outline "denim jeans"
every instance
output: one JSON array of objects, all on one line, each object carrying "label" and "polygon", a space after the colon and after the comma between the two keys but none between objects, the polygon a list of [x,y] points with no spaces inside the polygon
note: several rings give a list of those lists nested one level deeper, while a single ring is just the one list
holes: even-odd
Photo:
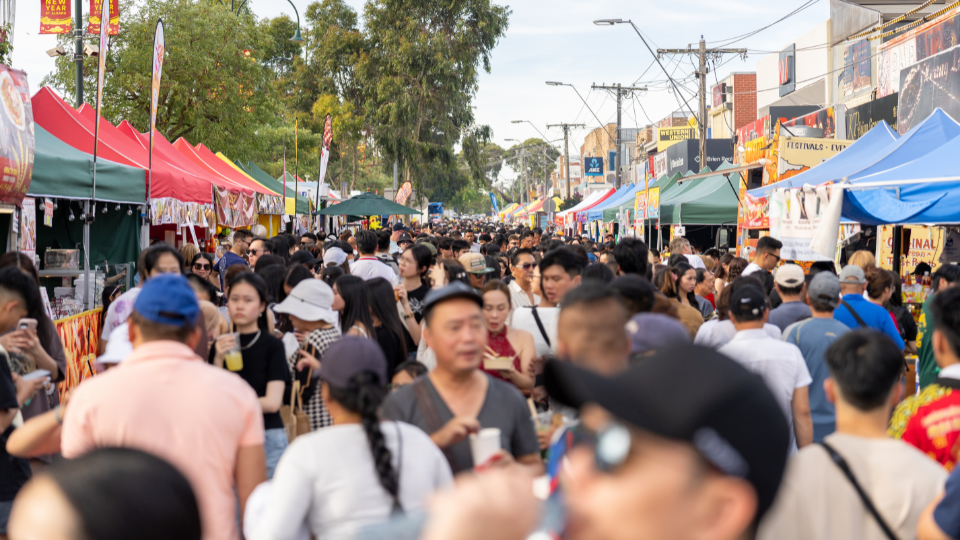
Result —
[{"label": "denim jeans", "polygon": [[283,428],[265,429],[265,436],[264,449],[266,457],[267,480],[272,479],[274,472],[279,461],[288,444],[286,433]]}]

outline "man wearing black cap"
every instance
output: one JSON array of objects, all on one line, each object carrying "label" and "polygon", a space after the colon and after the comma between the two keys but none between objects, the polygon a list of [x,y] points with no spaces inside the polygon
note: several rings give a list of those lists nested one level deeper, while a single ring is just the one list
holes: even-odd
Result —
[{"label": "man wearing black cap", "polygon": [[791,452],[810,444],[813,438],[813,430],[809,404],[808,387],[812,380],[801,352],[795,345],[771,338],[763,329],[768,313],[765,294],[758,287],[747,286],[737,289],[730,297],[729,316],[738,332],[733,339],[718,350],[751,371],[761,376],[775,396],[792,428]]},{"label": "man wearing black cap", "polygon": [[[653,540],[669,539],[734,540],[747,538],[774,501],[784,470],[789,442],[789,429],[775,399],[760,379],[714,350],[686,344],[659,352],[625,371],[609,378],[564,362],[548,361],[544,373],[548,390],[555,399],[581,410],[582,429],[578,429],[562,477],[568,518],[564,539]],[[487,474],[462,482],[456,492],[439,497],[423,537],[427,540],[474,540],[476,530],[529,527],[529,518],[522,514],[533,508],[529,485],[515,472],[511,478]],[[510,484],[511,490],[498,489]]]},{"label": "man wearing black cap", "polygon": [[538,442],[528,407],[523,397],[515,387],[492,378],[480,370],[487,344],[488,333],[482,315],[482,298],[466,284],[455,282],[448,286],[429,292],[423,306],[424,324],[422,338],[436,355],[436,368],[427,376],[391,394],[384,402],[382,416],[386,419],[403,421],[418,426],[430,435],[436,445],[443,450],[455,474],[483,464],[473,462],[468,436],[486,428],[499,428],[500,435],[499,463],[508,463],[514,460],[540,473],[543,469]]}]

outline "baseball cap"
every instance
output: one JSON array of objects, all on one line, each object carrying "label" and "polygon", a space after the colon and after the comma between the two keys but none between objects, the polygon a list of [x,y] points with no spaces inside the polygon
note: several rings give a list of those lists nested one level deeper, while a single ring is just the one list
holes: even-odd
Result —
[{"label": "baseball cap", "polygon": [[805,279],[803,268],[795,264],[786,264],[777,269],[775,277],[775,282],[781,286],[793,288],[802,285]]},{"label": "baseball cap", "polygon": [[344,251],[338,247],[332,247],[324,251],[323,261],[324,265],[332,263],[337,265],[341,265],[345,262],[347,257]]},{"label": "baseball cap", "polygon": [[422,304],[422,313],[424,317],[436,306],[446,301],[457,298],[464,298],[474,301],[478,306],[483,307],[483,302],[482,297],[471,287],[460,281],[455,281],[439,289],[434,289],[428,292]]},{"label": "baseball cap", "polygon": [[184,276],[177,274],[162,274],[146,281],[135,301],[134,309],[142,318],[155,323],[181,327],[194,325],[197,321],[200,311],[195,293]]},{"label": "baseball cap", "polygon": [[313,266],[314,265],[322,261],[317,259],[310,251],[301,249],[295,252],[291,257],[291,263],[295,263]]},{"label": "baseball cap", "polygon": [[730,301],[729,310],[735,315],[744,315],[752,313],[755,316],[760,315],[767,307],[766,298],[762,290],[754,286],[750,285],[739,288],[733,292]]},{"label": "baseball cap", "polygon": [[686,344],[658,351],[641,362],[611,377],[606,377],[566,362],[549,360],[544,367],[545,386],[550,396],[569,406],[579,407],[586,403],[595,403],[625,423],[663,438],[690,443],[704,459],[726,475],[741,478],[752,484],[758,496],[757,521],[770,508],[778,489],[785,469],[790,439],[787,421],[775,398],[759,376],[753,374],[733,360],[708,347]]},{"label": "baseball cap", "polygon": [[476,274],[486,274],[494,271],[494,269],[487,266],[485,257],[481,253],[471,252],[460,255],[459,262],[464,266],[465,272]]},{"label": "baseball cap", "polygon": [[689,334],[684,325],[674,318],[658,313],[643,312],[634,315],[626,325],[626,329],[631,341],[631,354],[644,353],[664,349],[682,343],[690,343]]},{"label": "baseball cap", "polygon": [[273,312],[278,313],[285,313],[306,321],[324,321],[332,325],[336,325],[338,320],[338,314],[332,310],[332,304],[334,300],[334,294],[331,287],[321,279],[305,279],[296,285],[287,297],[279,304],[273,306]]},{"label": "baseball cap", "polygon": [[393,227],[393,231],[405,231],[410,230],[402,223],[396,223]]},{"label": "baseball cap", "polygon": [[843,284],[865,284],[866,280],[864,272],[860,267],[850,264],[849,264],[843,268],[839,276],[839,281]]},{"label": "baseball cap", "polygon": [[400,235],[397,241],[398,244],[405,243],[410,243],[412,242],[412,238],[409,233],[404,232]]},{"label": "baseball cap", "polygon": [[840,285],[839,278],[831,272],[819,272],[811,281],[808,288],[808,297],[827,304],[832,308],[836,309],[839,304],[840,292]]},{"label": "baseball cap", "polygon": [[427,247],[433,257],[437,257],[437,247],[431,242],[425,240],[421,242],[417,242],[417,244],[423,245]]},{"label": "baseball cap", "polygon": [[336,387],[346,388],[357,374],[366,371],[374,373],[378,378],[381,386],[385,386],[387,382],[387,363],[383,352],[379,345],[374,340],[352,336],[344,336],[326,348],[320,370],[320,375],[323,380]]},{"label": "baseball cap", "polygon": [[106,349],[103,355],[97,358],[94,364],[94,368],[99,372],[104,371],[108,365],[114,365],[119,363],[128,357],[133,351],[133,346],[129,340],[128,323],[124,323],[115,328],[109,335]]}]

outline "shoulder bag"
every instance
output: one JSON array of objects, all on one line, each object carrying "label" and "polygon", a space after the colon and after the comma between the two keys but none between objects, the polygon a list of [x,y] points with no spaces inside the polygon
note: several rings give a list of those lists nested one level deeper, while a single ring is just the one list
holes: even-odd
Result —
[{"label": "shoulder bag", "polygon": [[890,540],[897,540],[899,539],[883,518],[873,503],[869,496],[860,485],[846,461],[832,446],[825,442],[820,443],[828,453],[833,461],[840,469],[857,492],[867,510],[872,516],[882,530],[885,536]]},{"label": "shoulder bag", "polygon": [[870,328],[867,324],[862,318],[854,309],[851,305],[844,300],[841,299],[841,305],[847,308],[860,327],[865,328]]},{"label": "shoulder bag", "polygon": [[[281,406],[280,412],[288,442],[292,443],[297,437],[307,434],[311,431],[311,427],[309,418],[303,410],[303,393],[304,389],[299,380],[294,380],[291,385],[290,400],[290,404]],[[312,373],[312,369],[308,371],[308,381]]]}]

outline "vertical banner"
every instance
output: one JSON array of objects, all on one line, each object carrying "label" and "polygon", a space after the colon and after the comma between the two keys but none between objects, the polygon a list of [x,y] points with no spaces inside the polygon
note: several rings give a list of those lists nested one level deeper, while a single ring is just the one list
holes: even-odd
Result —
[{"label": "vertical banner", "polygon": [[332,117],[328,114],[325,120],[324,127],[321,150],[321,155],[318,174],[317,195],[317,206],[319,209],[320,203],[320,186],[324,182],[330,154],[330,150],[332,142]]},{"label": "vertical banner", "polygon": [[[108,24],[110,16],[110,2],[103,1],[100,22],[100,49],[98,57],[99,62],[97,83],[96,100],[95,133],[93,153],[93,201],[96,202],[96,183],[97,161],[98,134],[99,128],[105,72],[105,65],[109,47]],[[93,212],[93,216],[97,212],[94,205]]]},{"label": "vertical banner", "polygon": [[36,251],[37,227],[36,219],[37,215],[36,206],[36,199],[28,197],[23,199],[21,209],[19,251],[28,257],[31,261],[35,260]]},{"label": "vertical banner", "polygon": [[0,138],[3,142],[0,146],[0,202],[19,206],[29,189],[34,162],[35,140],[33,113],[28,82],[26,73],[0,64],[0,107],[3,111],[0,115]]},{"label": "vertical banner", "polygon": [[492,192],[489,193],[492,205],[493,213],[495,216],[499,214],[499,210],[497,200],[495,194]]},{"label": "vertical banner", "polygon": [[161,77],[165,46],[164,29],[162,19],[158,19],[157,25],[155,29],[151,86],[151,99],[148,164],[148,185],[147,194],[148,208],[151,197],[152,181],[152,156],[154,144],[154,133],[155,129]]},{"label": "vertical banner", "polygon": [[40,0],[41,8],[40,29],[39,34],[65,34],[70,33],[72,29],[71,10],[71,0]]},{"label": "vertical banner", "polygon": [[298,120],[295,120],[295,188],[294,195],[295,201],[297,195],[299,192],[298,183],[299,179],[298,160]]},{"label": "vertical banner", "polygon": [[94,34],[100,31],[101,21],[105,19],[109,22],[108,35],[118,35],[119,31],[119,0],[111,0],[108,2],[109,6],[109,11],[105,15],[97,15],[102,13],[101,3],[102,5],[104,0],[90,0],[89,19],[88,26],[86,32],[88,34]]}]

